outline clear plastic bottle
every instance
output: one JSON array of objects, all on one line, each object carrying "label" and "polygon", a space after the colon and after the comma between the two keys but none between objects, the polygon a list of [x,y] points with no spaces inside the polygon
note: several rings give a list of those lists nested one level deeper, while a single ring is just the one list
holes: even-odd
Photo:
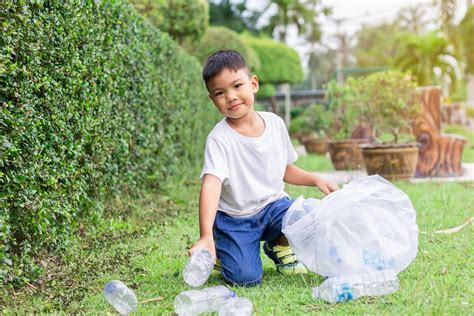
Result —
[{"label": "clear plastic bottle", "polygon": [[194,250],[188,261],[183,272],[183,277],[185,282],[189,285],[193,287],[197,287],[205,283],[209,277],[211,273],[214,266],[215,260],[214,256],[206,249],[201,248]]},{"label": "clear plastic bottle", "polygon": [[230,298],[235,297],[235,293],[225,286],[221,285],[197,290],[191,290],[182,292],[176,296],[174,303],[174,307],[177,314],[181,316],[184,315],[196,315],[200,313],[217,311],[222,303]]},{"label": "clear plastic bottle", "polygon": [[137,299],[133,291],[127,287],[124,283],[118,280],[114,280],[107,283],[104,288],[103,292],[108,302],[121,314],[126,315],[136,310],[138,303]]},{"label": "clear plastic bottle", "polygon": [[250,316],[253,310],[253,306],[252,302],[248,299],[243,297],[235,297],[227,300],[219,307],[218,314],[220,316]]},{"label": "clear plastic bottle", "polygon": [[333,277],[326,280],[318,287],[313,287],[313,296],[316,298],[320,298],[330,303],[335,303],[348,300],[353,300],[363,296],[379,296],[389,294],[395,292],[399,287],[399,282],[395,270],[380,270],[357,275],[339,276],[341,277]]}]

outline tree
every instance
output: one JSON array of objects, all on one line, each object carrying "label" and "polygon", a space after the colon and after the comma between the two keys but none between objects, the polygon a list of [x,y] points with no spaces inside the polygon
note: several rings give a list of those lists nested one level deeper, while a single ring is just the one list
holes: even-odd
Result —
[{"label": "tree", "polygon": [[152,24],[159,29],[169,33],[178,43],[182,44],[186,38],[197,40],[203,35],[207,27],[209,18],[207,0],[130,0],[136,10],[149,19]]},{"label": "tree", "polygon": [[[403,71],[410,70],[417,79],[419,85],[426,85],[439,84],[439,78],[446,74],[451,78],[451,82],[455,83],[456,79],[456,68],[455,59],[451,50],[447,39],[433,32],[431,32],[420,36],[409,34],[405,35],[403,39],[404,47],[401,53],[395,61],[395,65]],[[438,70],[439,74],[435,74]]]},{"label": "tree", "polygon": [[202,39],[198,42],[187,42],[184,46],[185,50],[197,58],[202,64],[210,54],[218,50],[225,49],[232,49],[238,51],[244,58],[251,71],[258,72],[260,68],[260,59],[254,50],[248,45],[245,42],[239,35],[239,34],[223,26],[210,26],[207,30]]},{"label": "tree", "polygon": [[396,57],[398,52],[401,48],[400,38],[402,33],[400,26],[394,22],[387,22],[372,26],[364,25],[356,35],[357,43],[355,47],[354,54],[357,61],[357,65],[363,67],[386,66],[392,66]]},{"label": "tree", "polygon": [[400,10],[397,15],[396,20],[401,30],[418,35],[422,34],[426,30],[428,22],[429,22],[426,17],[426,7],[421,4],[418,5],[405,7]]},{"label": "tree", "polygon": [[263,29],[270,35],[272,35],[276,29],[278,36],[278,40],[282,42],[286,42],[286,38],[288,33],[288,29],[290,25],[296,26],[299,35],[304,35],[308,39],[314,41],[319,41],[321,35],[320,30],[320,26],[317,21],[319,13],[329,14],[330,10],[326,8],[322,8],[318,11],[321,1],[319,0],[270,0],[264,10],[262,10],[262,14],[266,12],[273,7],[277,9],[275,15],[271,16],[268,23]]},{"label": "tree", "polygon": [[248,31],[252,33],[257,33],[259,32],[256,26],[255,18],[257,13],[249,10],[246,6],[246,1],[241,1],[237,2],[228,0],[215,0],[209,2],[210,24],[216,26],[223,26],[240,33],[244,31]]}]

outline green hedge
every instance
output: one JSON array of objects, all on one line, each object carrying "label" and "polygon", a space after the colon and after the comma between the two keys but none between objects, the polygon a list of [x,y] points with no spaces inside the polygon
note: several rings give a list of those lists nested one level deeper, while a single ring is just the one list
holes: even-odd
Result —
[{"label": "green hedge", "polygon": [[27,4],[19,1],[10,0],[2,2],[0,48],[0,226],[0,278],[4,283],[13,282],[18,285],[41,272],[31,261],[39,251],[54,251],[66,247],[80,222],[89,223],[101,213],[101,201],[109,196],[144,188],[159,189],[160,185],[201,159],[204,139],[216,118],[200,78],[200,66],[195,58],[189,56],[166,34],[159,31],[148,23],[125,1],[37,1]]},{"label": "green hedge", "polygon": [[188,52],[196,57],[203,65],[209,55],[219,50],[226,49],[232,49],[238,51],[244,58],[252,72],[258,72],[260,68],[260,61],[255,51],[244,42],[239,36],[239,34],[225,27],[219,26],[209,26],[203,38],[198,42],[188,42],[184,47]]},{"label": "green hedge", "polygon": [[257,74],[262,83],[268,84],[269,83],[277,84],[282,83],[295,83],[303,81],[304,76],[300,58],[297,52],[283,43],[264,37],[255,37],[247,33],[241,35],[241,37],[257,54],[261,63],[261,67]]}]

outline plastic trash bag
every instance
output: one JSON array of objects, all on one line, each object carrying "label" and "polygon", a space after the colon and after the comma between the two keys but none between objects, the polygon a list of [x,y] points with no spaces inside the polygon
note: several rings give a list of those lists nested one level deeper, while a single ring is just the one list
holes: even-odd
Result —
[{"label": "plastic trash bag", "polygon": [[283,231],[299,260],[305,264],[308,269],[326,277],[330,277],[363,273],[377,270],[392,269],[398,273],[406,268],[415,258],[418,250],[418,227],[416,223],[416,213],[408,196],[388,181],[378,175],[374,175],[353,180],[341,189],[332,193],[321,200],[298,198],[289,209],[283,220]]}]

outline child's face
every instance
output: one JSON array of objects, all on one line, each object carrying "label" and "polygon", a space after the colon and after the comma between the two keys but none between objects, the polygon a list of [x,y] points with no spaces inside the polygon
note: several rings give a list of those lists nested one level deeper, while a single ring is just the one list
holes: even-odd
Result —
[{"label": "child's face", "polygon": [[249,77],[248,73],[246,69],[240,69],[236,71],[226,68],[219,74],[211,79],[207,85],[210,98],[221,113],[228,118],[237,119],[245,116],[253,109],[254,99],[254,95],[258,90],[258,80],[256,76]]}]

